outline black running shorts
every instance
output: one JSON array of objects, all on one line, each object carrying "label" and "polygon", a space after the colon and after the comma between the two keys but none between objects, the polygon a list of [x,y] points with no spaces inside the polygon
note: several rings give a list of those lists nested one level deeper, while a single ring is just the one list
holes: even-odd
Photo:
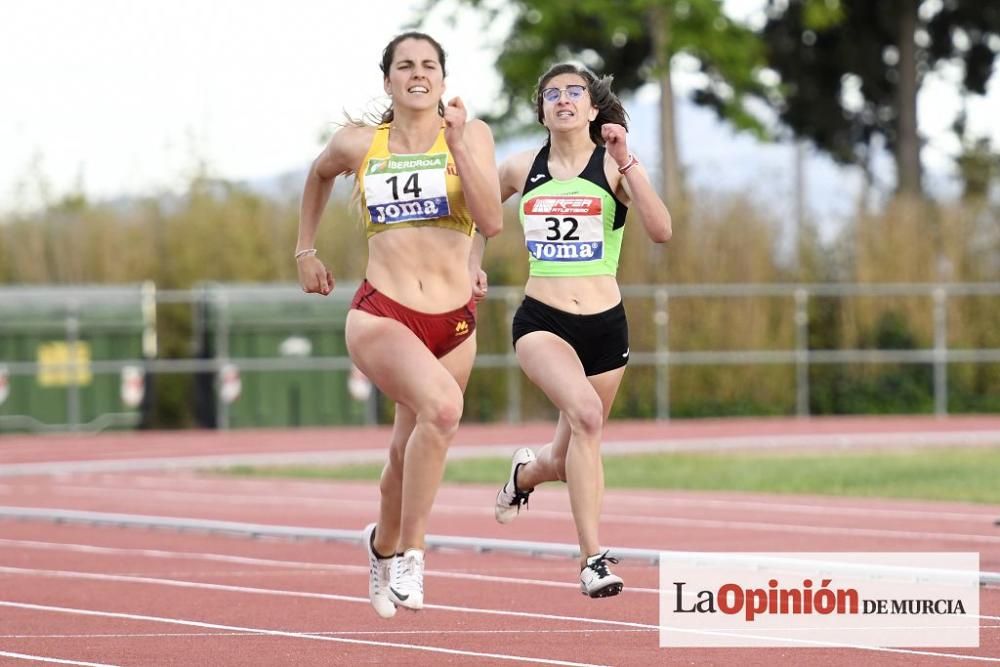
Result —
[{"label": "black running shorts", "polygon": [[550,306],[526,295],[513,319],[512,337],[515,347],[519,339],[526,334],[537,331],[550,332],[567,342],[576,352],[588,377],[622,367],[627,364],[629,354],[628,327],[625,310],[621,302],[607,311],[585,315],[568,313]]}]

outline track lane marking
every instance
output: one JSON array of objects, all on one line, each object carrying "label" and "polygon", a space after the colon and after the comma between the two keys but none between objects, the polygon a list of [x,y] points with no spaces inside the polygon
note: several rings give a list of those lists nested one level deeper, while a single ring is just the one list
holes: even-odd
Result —
[{"label": "track lane marking", "polygon": [[[368,598],[333,594],[258,588],[154,578],[64,571],[37,570],[0,566],[0,572],[4,571],[35,576],[46,576],[137,583],[265,595],[333,600],[369,604]],[[660,626],[643,623],[566,615],[432,604],[425,604],[423,608],[467,614],[472,613],[510,617],[563,621],[652,630],[661,630]],[[942,657],[1000,663],[1000,658],[994,658],[907,649],[867,646],[799,639],[783,638],[787,640],[821,648],[840,648]],[[701,631],[663,626],[668,629],[698,634],[730,635],[722,631]],[[206,623],[203,627],[232,630],[247,630],[243,628]],[[0,606],[20,606],[27,603],[16,603],[0,600]],[[280,631],[258,630],[265,635]],[[106,612],[88,612],[84,610],[76,610],[99,615]],[[997,619],[993,617],[978,616],[982,619]],[[345,643],[361,641],[344,639]],[[550,664],[577,664],[573,663],[545,663]]]},{"label": "track lane marking", "polygon": [[[644,495],[634,495],[625,489],[615,489],[605,495],[605,505],[638,505],[648,509],[650,503],[703,509],[707,506],[723,510],[732,508],[744,512],[749,508],[797,514],[813,514],[825,516],[883,516],[887,518],[903,518],[916,520],[937,519],[975,523],[985,522],[992,525],[996,517],[984,509],[983,513],[927,510],[852,507],[835,505],[829,506],[806,503],[728,500],[724,499],[666,498]],[[341,497],[337,495],[300,495],[276,497],[268,495],[192,489],[164,488],[155,488],[150,485],[122,488],[121,479],[117,479],[114,486],[98,484],[42,485],[34,484],[24,485],[0,484],[0,493],[14,495],[26,489],[42,488],[49,496],[54,491],[68,495],[100,495],[110,493],[141,493],[144,497],[175,498],[189,498],[193,500],[209,500],[232,504],[284,505],[288,501],[309,505],[313,504],[327,506],[332,502],[366,508],[378,499],[359,500],[355,497]],[[203,482],[200,486],[216,486],[241,481],[222,478],[200,478],[190,481]],[[469,506],[445,502],[440,506],[456,513],[469,513]],[[896,498],[882,499],[891,501],[920,502],[914,499]],[[857,497],[838,497],[837,500],[857,500]],[[115,477],[129,478],[126,474]],[[161,478],[154,478],[161,482],[166,481]]]},{"label": "track lane marking", "polygon": [[4,651],[0,651],[0,657],[6,657],[16,659],[29,661],[71,665],[89,667],[119,667],[106,663],[97,663],[62,659]]},{"label": "track lane marking", "polygon": [[[148,557],[165,559],[200,560],[246,565],[259,565],[268,567],[298,569],[312,571],[319,570],[368,574],[368,568],[361,565],[281,560],[198,552],[179,552],[151,549],[138,549],[6,539],[0,538],[0,546],[35,548],[118,556]],[[425,570],[425,576],[464,580],[572,589],[576,590],[580,586],[576,583],[539,579],[447,571]],[[631,586],[628,591],[645,594],[659,594],[659,589]],[[981,616],[981,618],[995,618],[1000,621],[1000,617]],[[228,576],[233,573],[220,573]],[[992,589],[989,585],[983,588]]]},{"label": "track lane marking", "polygon": [[[56,550],[103,555],[144,557],[185,560],[199,560],[246,565],[257,565],[269,567],[314,571],[323,570],[334,572],[348,572],[358,574],[368,574],[368,567],[359,565],[294,561],[198,552],[179,552],[151,549],[138,549],[28,540],[19,540],[0,538],[0,547]],[[576,582],[568,582],[505,576],[434,570],[425,570],[425,576],[454,579],[512,584],[520,584],[572,589],[576,590],[580,585]],[[630,587],[628,591],[657,594],[660,590],[653,588]]]},{"label": "track lane marking", "polygon": [[451,649],[424,645],[344,638],[260,628],[252,628],[166,617],[53,606],[0,600],[0,606],[55,613],[60,613],[179,625],[232,631],[245,634],[274,636],[368,646],[386,647],[445,654],[571,667],[610,667],[602,665],[523,656],[508,655]]},{"label": "track lane marking", "polygon": [[[771,533],[778,532],[808,533],[827,536],[835,534],[860,537],[885,538],[926,541],[931,540],[966,543],[1000,544],[1000,536],[962,533],[942,532],[835,526],[818,526],[814,524],[781,523],[761,521],[738,521],[714,519],[698,519],[682,517],[641,516],[603,512],[602,519],[618,524],[671,526],[689,528],[759,531]],[[441,504],[435,506],[435,512],[454,515],[481,516],[491,515],[493,510]],[[567,510],[532,510],[532,515],[538,518],[551,519],[572,523],[572,513]],[[377,508],[379,500],[361,501],[336,501],[331,499],[326,505],[336,504],[340,507],[355,506],[361,509]],[[46,508],[54,510],[62,508]]]}]

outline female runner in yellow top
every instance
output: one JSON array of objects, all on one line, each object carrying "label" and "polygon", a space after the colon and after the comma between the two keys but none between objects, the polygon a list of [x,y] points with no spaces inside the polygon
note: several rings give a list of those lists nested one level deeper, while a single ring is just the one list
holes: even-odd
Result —
[{"label": "female runner in yellow top", "polygon": [[442,104],[445,87],[445,55],[440,45],[427,34],[411,32],[396,36],[384,49],[381,68],[391,104],[378,127],[350,125],[337,132],[310,168],[303,192],[296,257],[300,282],[304,291],[328,295],[335,285],[332,274],[315,254],[315,237],[336,176],[355,174],[360,190],[369,254],[365,280],[355,296],[346,321],[346,343],[353,363],[396,403],[396,416],[388,459],[380,481],[381,503],[378,521],[364,531],[371,569],[369,591],[372,604],[379,616],[391,617],[399,606],[419,610],[423,603],[423,554],[426,522],[443,473],[446,453],[463,413],[463,394],[475,357],[475,298],[485,290],[485,282],[477,284],[479,259],[469,262],[475,228],[487,238],[500,232],[502,221],[492,133],[483,121],[469,120],[459,97]]}]

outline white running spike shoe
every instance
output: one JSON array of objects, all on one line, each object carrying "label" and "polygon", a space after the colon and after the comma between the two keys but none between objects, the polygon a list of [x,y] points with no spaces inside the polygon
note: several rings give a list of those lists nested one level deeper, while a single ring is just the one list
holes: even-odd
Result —
[{"label": "white running spike shoe", "polygon": [[376,523],[367,525],[363,532],[363,537],[370,564],[369,595],[372,606],[381,618],[390,618],[394,616],[397,608],[389,598],[389,589],[393,558],[379,558],[376,554],[373,545]]},{"label": "white running spike shoe", "polygon": [[528,448],[520,448],[513,454],[510,477],[507,482],[498,493],[495,506],[495,519],[502,524],[508,524],[516,518],[522,505],[528,507],[528,498],[534,489],[524,490],[519,490],[515,482],[518,469],[522,466],[536,460],[534,452]]},{"label": "white running spike shoe", "polygon": [[392,575],[389,587],[389,598],[395,604],[415,611],[423,608],[423,588],[424,552],[420,549],[412,548],[406,550],[403,555],[396,557],[393,563]]},{"label": "white running spike shoe", "polygon": [[587,564],[580,572],[581,593],[592,598],[600,598],[613,596],[619,594],[623,588],[623,580],[608,569],[607,563],[618,564],[618,559],[608,556],[608,551],[587,558]]}]

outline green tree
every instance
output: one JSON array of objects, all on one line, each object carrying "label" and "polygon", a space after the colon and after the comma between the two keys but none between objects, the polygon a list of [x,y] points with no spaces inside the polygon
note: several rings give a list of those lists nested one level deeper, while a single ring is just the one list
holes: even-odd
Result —
[{"label": "green tree", "polygon": [[953,129],[962,142],[962,150],[956,160],[963,187],[963,199],[969,202],[980,203],[988,199],[991,185],[1000,173],[1000,152],[994,149],[992,140],[987,136],[973,136],[969,131],[967,125],[967,114],[964,109],[955,120]]},{"label": "green tree", "polygon": [[922,195],[921,143],[916,112],[917,94],[927,74],[944,61],[961,63],[964,74],[960,84],[962,94],[984,94],[1000,43],[1000,5],[972,0],[772,0],[768,0],[768,22],[761,33],[767,45],[768,61],[782,79],[781,94],[775,106],[782,121],[798,135],[809,139],[840,162],[860,165],[868,174],[874,138],[881,137],[893,153],[897,168],[897,192],[907,196]]},{"label": "green tree", "polygon": [[[531,99],[538,78],[548,65],[564,60],[578,60],[600,72],[615,75],[615,89],[620,93],[632,92],[646,83],[656,83],[661,90],[660,121],[662,191],[672,199],[684,194],[683,175],[677,146],[671,65],[679,54],[687,55],[702,73],[701,82],[692,93],[695,102],[708,106],[737,127],[764,135],[764,124],[744,105],[748,97],[767,95],[768,88],[758,76],[764,64],[761,42],[751,29],[728,18],[723,11],[722,0],[620,0],[614,3],[598,0],[454,0],[452,17],[468,6],[480,11],[491,27],[501,23],[509,11],[515,13],[509,34],[492,34],[501,50],[496,64],[504,85],[498,107],[489,119],[502,132],[520,132],[535,125]],[[425,4],[424,23],[436,2],[430,1]]]}]

